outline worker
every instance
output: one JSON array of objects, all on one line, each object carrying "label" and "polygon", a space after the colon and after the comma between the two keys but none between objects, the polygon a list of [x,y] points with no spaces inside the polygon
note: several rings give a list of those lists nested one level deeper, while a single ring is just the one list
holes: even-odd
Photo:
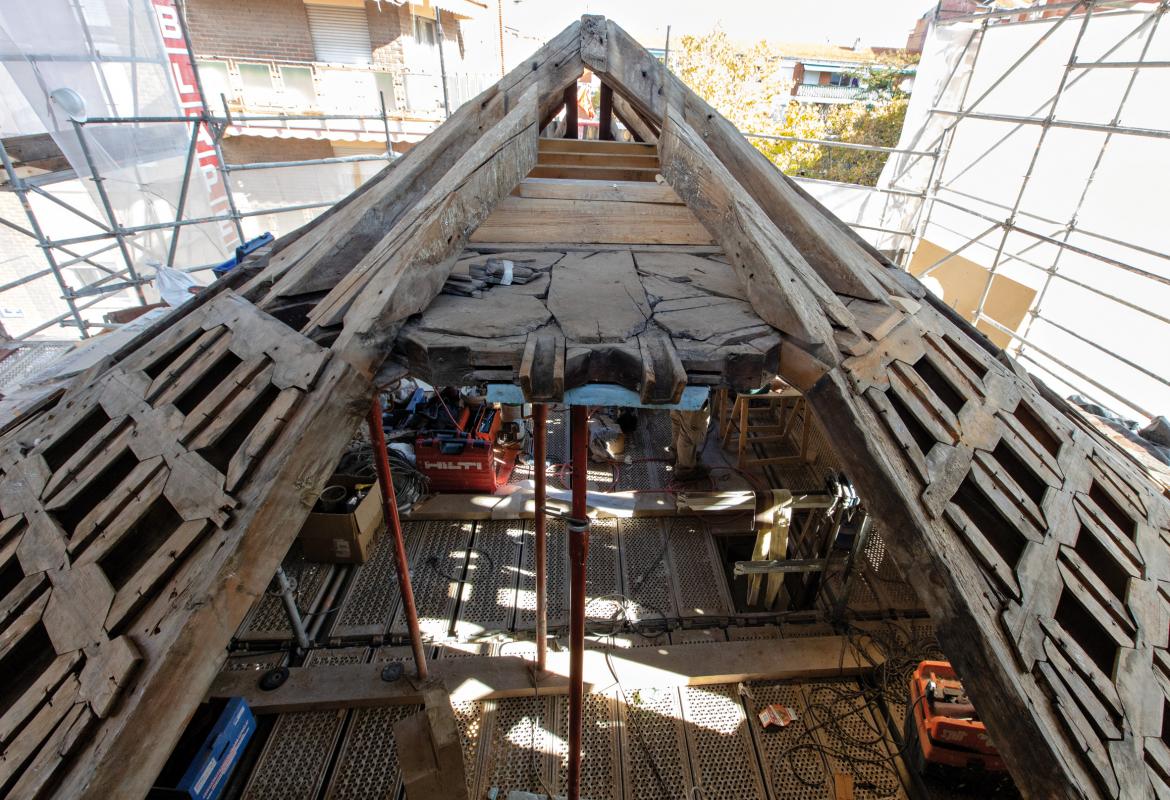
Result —
[{"label": "worker", "polygon": [[702,408],[693,411],[671,410],[670,415],[675,471],[675,479],[682,482],[693,481],[707,476],[710,472],[700,459],[700,454],[706,439],[710,418],[709,408],[705,402]]}]

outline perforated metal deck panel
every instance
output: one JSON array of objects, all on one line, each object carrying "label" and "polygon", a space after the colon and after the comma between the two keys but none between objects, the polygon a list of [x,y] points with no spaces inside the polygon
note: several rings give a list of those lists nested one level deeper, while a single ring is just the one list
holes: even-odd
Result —
[{"label": "perforated metal deck panel", "polygon": [[279,715],[241,797],[247,800],[313,800],[320,789],[330,757],[348,712],[342,709]]},{"label": "perforated metal deck panel", "polygon": [[672,644],[712,644],[726,642],[727,638],[722,628],[713,628],[677,629],[670,631],[669,636]]},{"label": "perforated metal deck panel", "polygon": [[354,573],[347,592],[340,601],[329,636],[343,640],[361,639],[384,635],[398,606],[400,594],[397,577],[394,554],[395,549],[392,537],[383,529],[378,536],[367,562],[354,568]]},{"label": "perforated metal deck panel", "polygon": [[747,703],[753,712],[771,703],[777,703],[794,708],[799,718],[782,729],[765,732],[756,726],[753,731],[770,790],[778,800],[802,798],[833,798],[832,777],[835,772],[853,776],[855,797],[864,800],[880,798],[903,798],[907,797],[899,772],[897,746],[878,719],[879,710],[871,704],[872,692],[863,693],[859,684],[848,681],[813,681],[799,684],[754,683],[749,686],[753,697]]},{"label": "perforated metal deck panel", "polygon": [[[619,762],[618,712],[616,699],[608,694],[586,694],[584,698],[582,729],[582,746],[584,751],[581,779],[581,797],[590,800],[619,800],[621,793]],[[568,747],[560,749],[556,782],[551,786],[559,795],[567,790]],[[569,701],[567,697],[557,697],[557,734],[567,741],[568,729]]]},{"label": "perforated metal deck panel", "polygon": [[775,684],[753,683],[749,685],[753,696],[752,710],[757,711],[771,704],[777,704],[794,709],[799,718],[782,728],[764,731],[756,724],[750,726],[762,763],[764,776],[771,794],[777,800],[832,800],[831,777],[827,771],[815,738],[809,731],[810,723],[803,693],[799,684]]},{"label": "perforated metal deck panel", "polygon": [[489,707],[494,711],[495,701],[465,701],[452,703],[452,707],[459,730],[462,748],[467,786],[469,797],[477,797],[476,790],[483,780],[484,764],[480,756],[480,740],[484,717],[488,712]]},{"label": "perforated metal deck panel", "polygon": [[879,798],[906,798],[894,760],[896,749],[888,740],[883,729],[879,727],[856,683],[838,682],[814,682],[803,684],[806,707],[816,711],[810,715],[814,725],[830,721],[816,729],[816,734],[825,746],[824,753],[832,771],[854,775],[856,800],[875,800]]},{"label": "perforated metal deck panel", "polygon": [[589,532],[589,546],[586,565],[586,630],[605,630],[621,619],[623,601],[617,596],[624,592],[619,566],[617,519],[596,519],[591,521]]},{"label": "perforated metal deck panel", "polygon": [[[568,625],[568,585],[569,579],[566,530],[562,520],[549,519],[546,528],[547,556],[546,562],[547,576],[547,623],[550,630]],[[520,572],[514,628],[519,631],[534,630],[536,621],[536,579],[535,536],[532,526],[527,526],[523,533]]]},{"label": "perforated metal deck panel", "polygon": [[331,800],[364,800],[376,798],[396,800],[402,784],[401,770],[393,728],[396,723],[422,710],[422,706],[412,705],[355,709],[352,713],[325,796]]},{"label": "perforated metal deck panel", "polygon": [[914,590],[912,585],[894,563],[888,550],[880,530],[874,530],[867,541],[864,551],[863,565],[865,578],[875,593],[887,608],[902,612],[925,611],[924,606]]},{"label": "perforated metal deck panel", "polygon": [[676,616],[676,607],[666,539],[663,522],[658,519],[623,519],[619,521],[622,574],[627,597],[632,601],[626,610],[632,621],[644,620],[651,623]]},{"label": "perforated metal deck panel", "polygon": [[[440,640],[446,638],[451,627],[461,580],[466,566],[473,527],[473,523],[456,521],[405,522],[403,529],[407,544],[411,578],[420,629],[425,638]],[[405,616],[400,607],[391,629],[392,633],[404,635],[408,632]]]},{"label": "perforated metal deck panel", "polygon": [[694,781],[709,800],[765,800],[766,794],[745,712],[733,685],[682,686],[683,710],[687,723],[685,730]]},{"label": "perforated metal deck panel", "polygon": [[639,490],[661,490],[668,484],[673,471],[672,466],[667,462],[668,454],[666,449],[671,443],[671,428],[667,411],[638,410],[638,429],[626,440],[626,450],[618,460],[624,462],[624,456],[628,456],[632,462],[618,464],[616,487],[618,491]]},{"label": "perforated metal deck panel", "polygon": [[781,638],[781,632],[779,626],[772,624],[739,626],[728,628],[727,633],[729,641],[769,640]]},{"label": "perforated metal deck panel", "polygon": [[484,767],[476,797],[483,797],[491,787],[498,787],[500,796],[506,797],[509,791],[518,790],[544,794],[554,778],[565,740],[549,730],[556,715],[556,698],[526,696],[495,701],[485,705],[480,738]]},{"label": "perforated metal deck panel", "polygon": [[514,617],[520,566],[520,552],[526,528],[532,525],[518,519],[476,522],[465,579],[461,586],[457,620],[455,626],[455,636],[463,639],[491,631],[502,631],[510,629]]},{"label": "perforated metal deck panel", "polygon": [[662,689],[643,689],[625,697],[625,702],[619,703],[619,717],[621,725],[622,800],[671,800],[692,796],[691,774],[679,693],[676,688]]},{"label": "perforated metal deck panel", "polygon": [[221,671],[251,671],[262,672],[287,662],[289,654],[285,652],[262,651],[253,652],[241,651],[228,654],[222,667]]},{"label": "perforated metal deck panel", "polygon": [[706,530],[701,519],[692,517],[669,518],[667,538],[677,606],[680,617],[708,617],[730,614],[732,606],[715,544]]},{"label": "perforated metal deck panel", "polygon": [[[242,795],[245,800],[301,800],[310,800],[318,795],[334,750],[349,712],[344,709],[327,710],[279,715],[250,776]],[[314,650],[306,658],[304,667],[364,662],[369,657],[369,649],[364,647]]]}]

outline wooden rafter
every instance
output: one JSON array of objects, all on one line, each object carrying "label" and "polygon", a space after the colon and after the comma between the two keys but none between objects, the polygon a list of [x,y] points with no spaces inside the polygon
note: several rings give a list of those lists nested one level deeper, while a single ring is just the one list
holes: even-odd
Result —
[{"label": "wooden rafter", "polygon": [[[1170,751],[1162,737],[1169,725],[1170,503],[1116,447],[910,277],[899,272],[768,163],[721,118],[611,21],[587,16],[457,113],[416,149],[343,202],[92,366],[22,399],[0,439],[0,562],[13,580],[0,602],[0,656],[31,665],[7,688],[13,699],[0,713],[0,789],[15,797],[144,795],[221,662],[225,644],[283,556],[368,404],[372,378],[410,317],[431,305],[474,230],[537,164],[537,135],[586,65],[614,89],[615,113],[660,139],[661,173],[719,245],[699,260],[706,289],[743,318],[755,347],[723,340],[706,351],[660,335],[644,282],[669,289],[669,279],[625,262],[660,247],[562,248],[568,263],[604,271],[611,278],[605,305],[574,286],[571,270],[549,279],[549,307],[575,338],[541,321],[515,336],[516,362],[499,360],[532,397],[554,399],[574,382],[610,380],[621,369],[648,403],[675,399],[706,365],[736,347],[756,375],[779,359],[779,374],[801,389],[901,567],[931,609],[941,640],[962,675],[1024,793],[1036,797],[1142,797],[1170,795]],[[590,186],[589,193],[628,191],[649,203],[666,190],[650,181],[637,188]],[[694,305],[668,305],[661,320],[694,329]],[[602,332],[581,306],[592,301],[613,309],[612,331]],[[745,304],[715,268],[721,249],[740,278]],[[709,385],[735,384],[726,368],[707,373]],[[486,252],[515,249],[479,242]]]},{"label": "wooden rafter", "polygon": [[[1170,660],[1166,652],[1170,602],[1159,588],[1170,575],[1170,503],[1135,466],[1061,401],[904,273],[900,273],[765,160],[733,128],[611,21],[587,16],[582,27],[583,62],[644,115],[662,124],[663,173],[724,246],[761,233],[761,226],[724,210],[732,205],[724,173],[761,206],[775,227],[846,305],[862,335],[833,333],[841,357],[810,360],[804,342],[782,350],[780,373],[801,387],[897,560],[929,607],[948,655],[960,670],[1021,790],[1033,797],[1146,797],[1170,794],[1170,754],[1162,737],[1170,710]],[[731,220],[740,230],[717,233],[714,226]]]}]

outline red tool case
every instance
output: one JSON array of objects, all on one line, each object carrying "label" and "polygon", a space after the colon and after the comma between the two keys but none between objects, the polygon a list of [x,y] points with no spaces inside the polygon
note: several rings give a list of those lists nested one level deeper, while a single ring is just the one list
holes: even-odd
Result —
[{"label": "red tool case", "polygon": [[453,492],[493,492],[508,479],[515,460],[515,453],[494,447],[501,424],[501,413],[494,406],[483,404],[470,413],[464,407],[458,419],[461,430],[423,433],[415,441],[416,465],[428,477],[431,490]]},{"label": "red tool case", "polygon": [[964,769],[976,768],[989,772],[1004,772],[1006,768],[989,737],[984,723],[978,719],[955,672],[948,661],[922,661],[910,678],[910,705],[906,726],[907,736],[917,740],[922,764]]}]

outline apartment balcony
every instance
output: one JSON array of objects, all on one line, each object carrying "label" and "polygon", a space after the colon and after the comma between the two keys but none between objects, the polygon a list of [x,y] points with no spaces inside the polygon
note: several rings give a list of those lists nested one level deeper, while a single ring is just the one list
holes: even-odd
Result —
[{"label": "apartment balcony", "polygon": [[[213,111],[238,115],[272,116],[277,115],[331,117],[318,123],[310,119],[279,126],[291,130],[318,130],[324,135],[335,134],[345,138],[384,138],[384,127],[379,120],[344,120],[344,115],[380,117],[384,100],[386,113],[408,139],[413,134],[430,132],[444,117],[442,81],[439,75],[405,69],[393,70],[370,66],[352,66],[306,62],[281,62],[264,60],[199,58],[198,67],[204,93]],[[454,109],[490,85],[498,76],[473,73],[449,73],[446,78],[450,109]],[[248,127],[274,127],[273,123],[248,122]]]},{"label": "apartment balcony", "polygon": [[796,88],[795,98],[799,101],[806,102],[829,103],[843,103],[854,102],[861,99],[865,89],[861,87],[854,87],[814,84],[799,84]]}]

